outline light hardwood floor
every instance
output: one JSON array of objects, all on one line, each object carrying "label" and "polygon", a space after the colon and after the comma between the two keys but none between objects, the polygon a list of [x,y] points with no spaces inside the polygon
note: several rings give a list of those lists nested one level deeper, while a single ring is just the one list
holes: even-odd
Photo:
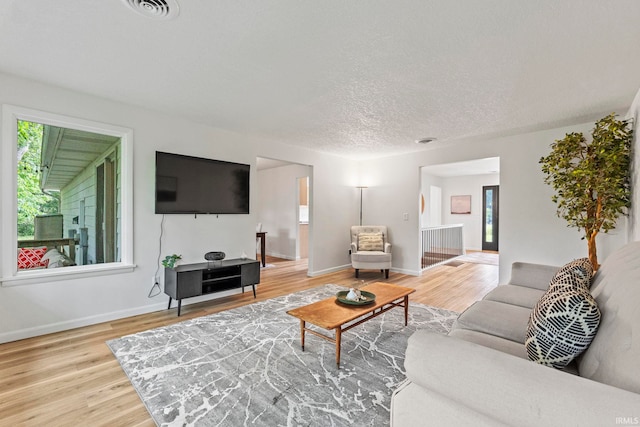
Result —
[{"label": "light hardwood floor", "polygon": [[[351,269],[312,278],[306,277],[307,267],[306,261],[288,261],[268,257],[266,261],[274,266],[262,270],[261,282],[257,290],[257,299],[253,299],[251,292],[196,304],[182,306],[182,317],[177,317],[175,308],[0,345],[0,426],[151,426],[155,425],[118,363],[105,343],[109,339],[229,309],[329,283],[348,286],[356,280]],[[416,292],[410,296],[411,301],[460,312],[498,285],[498,267],[492,264],[464,263],[458,266],[439,266],[418,277],[391,272],[388,280],[384,280],[381,273],[362,270],[359,277],[367,282],[382,281],[415,288]]]}]

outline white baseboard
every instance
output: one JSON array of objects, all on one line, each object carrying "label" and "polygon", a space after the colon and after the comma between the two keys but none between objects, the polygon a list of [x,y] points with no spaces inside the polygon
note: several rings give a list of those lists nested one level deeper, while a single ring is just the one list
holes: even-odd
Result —
[{"label": "white baseboard", "polygon": [[[268,256],[289,260],[296,260],[296,257],[292,257],[291,255],[287,255],[278,253],[272,252],[267,251],[266,254]],[[258,255],[258,258],[260,258],[260,255]]]},{"label": "white baseboard", "polygon": [[[0,344],[34,337],[102,323],[134,316],[163,310],[167,310],[168,298],[164,302],[123,310],[110,312],[97,315],[91,316],[22,329],[8,332],[0,333]],[[230,289],[230,290],[214,293],[203,296],[184,299],[182,305],[183,306],[223,297],[241,292],[241,289]],[[177,301],[172,301],[171,309],[175,311],[177,306]],[[245,292],[252,292],[251,286],[245,286]],[[256,292],[258,292],[259,285],[256,285]],[[163,294],[163,298],[169,297]]]},{"label": "white baseboard", "polygon": [[476,248],[468,247],[464,249],[466,254],[466,251],[478,252],[482,252],[482,249],[480,248]]},{"label": "white baseboard", "polygon": [[405,269],[391,268],[390,271],[399,273],[407,275],[415,276],[419,276],[421,275],[421,271],[411,270]]},{"label": "white baseboard", "polygon": [[[308,274],[309,277],[314,277],[330,273],[338,272],[339,271],[352,268],[351,263],[346,265],[340,266],[322,270],[311,272],[311,270]],[[421,272],[419,271],[403,269],[395,268],[391,268],[390,271],[408,275],[416,276],[420,276]]]},{"label": "white baseboard", "polygon": [[316,271],[309,271],[308,274],[309,277],[314,277],[326,274],[340,271],[346,269],[351,268],[351,264],[347,264],[342,266],[334,267],[328,269]]},{"label": "white baseboard", "polygon": [[38,326],[2,333],[0,333],[0,343],[4,343],[48,334],[96,324],[138,315],[163,310],[167,308],[167,302],[150,305],[96,315]]}]

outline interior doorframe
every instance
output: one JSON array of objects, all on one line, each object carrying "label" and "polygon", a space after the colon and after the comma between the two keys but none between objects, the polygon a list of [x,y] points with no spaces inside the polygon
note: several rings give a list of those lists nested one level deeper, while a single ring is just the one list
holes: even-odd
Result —
[{"label": "interior doorframe", "polygon": [[[309,255],[309,227],[310,223],[309,216],[309,205],[310,201],[309,194],[309,176],[296,177],[296,185],[298,189],[298,202],[296,205],[296,215],[297,221],[296,234],[296,259],[308,259]],[[305,239],[306,245],[302,245],[302,233],[301,228],[303,224],[300,221],[300,207],[302,206],[307,206],[307,230]],[[304,198],[304,205],[303,205],[302,200]]]}]

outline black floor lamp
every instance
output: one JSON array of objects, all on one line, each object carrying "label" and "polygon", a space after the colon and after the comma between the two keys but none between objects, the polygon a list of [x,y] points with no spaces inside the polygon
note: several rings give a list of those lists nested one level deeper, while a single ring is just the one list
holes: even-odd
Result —
[{"label": "black floor lamp", "polygon": [[360,227],[362,224],[362,216],[363,198],[363,189],[368,188],[367,186],[359,186],[355,187],[360,189]]}]

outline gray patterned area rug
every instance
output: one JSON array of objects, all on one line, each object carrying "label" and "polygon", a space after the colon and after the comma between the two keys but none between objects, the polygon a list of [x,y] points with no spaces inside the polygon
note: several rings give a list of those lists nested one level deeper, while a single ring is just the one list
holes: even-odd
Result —
[{"label": "gray patterned area rug", "polygon": [[335,285],[320,287],[108,341],[109,346],[157,424],[169,426],[234,426],[253,425],[276,426],[388,426],[391,394],[404,378],[404,354],[408,337],[419,328],[446,334],[456,317],[456,313],[410,302],[409,326],[404,327],[404,309],[395,308],[342,334],[341,368],[335,366],[335,345],[308,333],[306,340],[305,351],[301,352],[299,320],[286,314],[287,310],[332,296],[345,288]]}]

